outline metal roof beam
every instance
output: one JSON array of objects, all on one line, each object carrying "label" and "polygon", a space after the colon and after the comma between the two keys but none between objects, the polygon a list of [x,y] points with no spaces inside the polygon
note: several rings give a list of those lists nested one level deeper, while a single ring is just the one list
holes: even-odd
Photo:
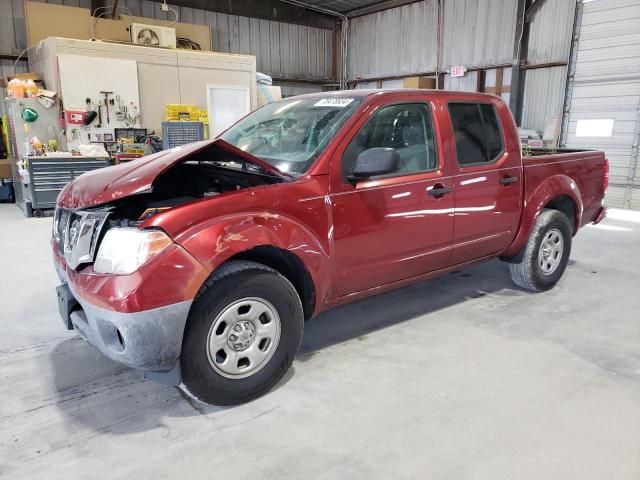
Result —
[{"label": "metal roof beam", "polygon": [[[222,13],[235,15],[310,26],[334,30],[338,27],[338,23],[335,17],[297,5],[275,0],[169,0],[170,5],[200,9]],[[155,2],[162,3],[162,0],[151,0]]]},{"label": "metal roof beam", "polygon": [[366,6],[360,7],[346,11],[345,13],[349,18],[354,17],[361,16],[406,5],[419,2],[423,0],[385,0],[383,1],[374,2],[371,4]]}]

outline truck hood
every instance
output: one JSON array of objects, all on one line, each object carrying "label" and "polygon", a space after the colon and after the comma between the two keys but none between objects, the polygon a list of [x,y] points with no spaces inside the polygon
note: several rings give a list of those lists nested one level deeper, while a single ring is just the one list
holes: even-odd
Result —
[{"label": "truck hood", "polygon": [[104,204],[128,196],[150,191],[156,177],[191,155],[215,145],[226,150],[263,169],[268,173],[283,178],[293,178],[266,162],[222,140],[221,139],[198,142],[164,151],[129,162],[88,172],[83,174],[65,187],[60,194],[57,202],[59,206],[66,208],[84,208]]}]

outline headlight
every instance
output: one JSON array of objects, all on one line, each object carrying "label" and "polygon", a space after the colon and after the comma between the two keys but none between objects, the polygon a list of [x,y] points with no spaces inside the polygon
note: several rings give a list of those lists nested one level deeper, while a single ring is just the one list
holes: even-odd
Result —
[{"label": "headlight", "polygon": [[158,230],[140,230],[136,228],[111,228],[106,233],[100,245],[94,265],[94,272],[101,273],[126,275],[132,273],[153,257],[161,252],[174,242],[163,232]]},{"label": "headlight", "polygon": [[52,224],[52,236],[56,243],[60,241],[60,231],[59,233],[60,226],[60,222],[61,210],[59,207],[55,207],[53,219]]}]

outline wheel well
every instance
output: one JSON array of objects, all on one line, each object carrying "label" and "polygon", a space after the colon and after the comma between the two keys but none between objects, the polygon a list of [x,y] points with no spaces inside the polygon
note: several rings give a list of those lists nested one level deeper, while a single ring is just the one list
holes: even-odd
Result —
[{"label": "wheel well", "polygon": [[263,264],[275,270],[289,280],[296,290],[301,300],[303,308],[305,320],[309,319],[314,311],[315,303],[315,288],[311,277],[301,260],[295,255],[289,251],[272,246],[257,246],[252,249],[239,253],[230,258],[229,260],[247,260]]},{"label": "wheel well", "polygon": [[[557,210],[565,214],[571,225],[572,233],[575,234],[577,230],[576,226],[577,222],[577,209],[575,201],[567,195],[562,195],[555,197],[544,206],[545,209],[550,209]],[[519,252],[510,256],[501,256],[500,259],[505,262],[510,263],[519,263],[522,259],[523,254],[526,246],[526,241]]]},{"label": "wheel well", "polygon": [[577,210],[575,201],[567,195],[561,195],[554,198],[546,204],[544,208],[557,210],[565,214],[571,223],[572,228],[572,232],[576,232],[576,216]]}]

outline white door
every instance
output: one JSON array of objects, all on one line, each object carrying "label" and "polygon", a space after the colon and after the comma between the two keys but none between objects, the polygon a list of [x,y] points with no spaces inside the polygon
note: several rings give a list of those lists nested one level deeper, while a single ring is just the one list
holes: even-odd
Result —
[{"label": "white door", "polygon": [[235,123],[250,112],[250,95],[249,88],[245,87],[214,85],[207,85],[207,101],[208,115],[210,127],[210,138],[215,138],[222,132]]}]

